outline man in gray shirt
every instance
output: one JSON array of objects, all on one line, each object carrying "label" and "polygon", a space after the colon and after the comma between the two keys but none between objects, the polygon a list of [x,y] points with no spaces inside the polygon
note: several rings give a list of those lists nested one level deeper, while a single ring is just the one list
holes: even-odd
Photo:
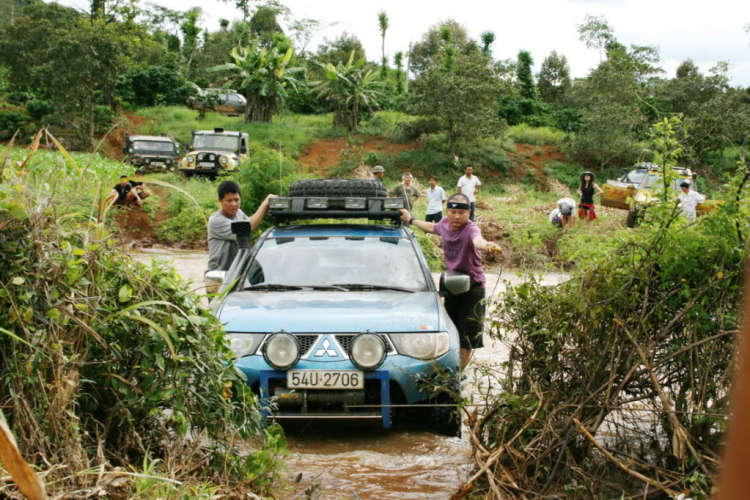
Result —
[{"label": "man in gray shirt", "polygon": [[211,215],[208,222],[208,240],[209,250],[208,271],[218,270],[227,271],[231,265],[238,251],[237,236],[231,232],[231,222],[249,220],[253,231],[256,229],[267,212],[270,198],[277,197],[273,194],[269,194],[254,214],[249,217],[240,209],[241,195],[240,185],[233,181],[223,181],[218,188],[218,195],[220,210]]}]

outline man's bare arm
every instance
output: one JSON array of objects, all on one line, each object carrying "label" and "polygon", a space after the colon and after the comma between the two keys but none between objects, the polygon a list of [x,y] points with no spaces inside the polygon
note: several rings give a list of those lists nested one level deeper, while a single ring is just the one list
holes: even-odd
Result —
[{"label": "man's bare arm", "polygon": [[[412,224],[427,233],[434,234],[434,229],[435,223],[432,223],[415,219],[412,222]],[[409,211],[405,209],[401,209],[401,219],[405,222],[409,222],[412,217]]]},{"label": "man's bare arm", "polygon": [[263,219],[267,212],[269,205],[269,200],[278,196],[274,194],[269,194],[266,198],[261,204],[254,214],[248,218],[251,223],[251,227],[253,231],[258,227],[260,223]]},{"label": "man's bare arm", "polygon": [[502,251],[501,247],[495,243],[486,241],[482,236],[476,236],[472,241],[475,248],[481,251],[488,251],[494,253],[498,253]]}]

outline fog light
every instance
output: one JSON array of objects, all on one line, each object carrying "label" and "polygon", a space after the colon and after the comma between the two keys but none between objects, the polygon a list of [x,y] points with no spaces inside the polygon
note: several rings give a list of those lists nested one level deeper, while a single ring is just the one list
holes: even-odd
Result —
[{"label": "fog light", "polygon": [[399,209],[404,208],[404,198],[385,198],[383,202],[384,209]]},{"label": "fog light", "polygon": [[291,208],[291,199],[287,198],[271,198],[269,201],[269,208],[276,210],[287,210]]},{"label": "fog light", "polygon": [[345,209],[366,209],[366,202],[367,202],[366,198],[345,198]]},{"label": "fog light", "polygon": [[354,338],[351,344],[350,353],[351,359],[354,365],[358,368],[365,371],[373,370],[382,364],[386,356],[386,348],[382,339],[377,334],[367,333],[361,334]]},{"label": "fog light", "polygon": [[263,347],[263,355],[266,362],[275,369],[284,370],[291,368],[296,364],[300,356],[300,349],[296,338],[291,334],[284,332],[280,332],[271,336],[265,343]]},{"label": "fog light", "polygon": [[308,198],[306,201],[306,208],[311,209],[328,209],[328,198]]},{"label": "fog light", "polygon": [[208,158],[210,162],[211,161],[214,161],[216,157],[215,156],[214,154],[210,154]]}]

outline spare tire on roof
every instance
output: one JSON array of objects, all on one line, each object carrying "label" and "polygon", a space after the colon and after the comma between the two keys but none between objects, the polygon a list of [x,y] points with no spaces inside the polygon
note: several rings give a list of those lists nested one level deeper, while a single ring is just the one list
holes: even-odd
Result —
[{"label": "spare tire on roof", "polygon": [[321,196],[322,197],[387,197],[387,190],[384,184],[380,180],[360,179],[309,179],[295,182],[290,186],[289,197]]}]

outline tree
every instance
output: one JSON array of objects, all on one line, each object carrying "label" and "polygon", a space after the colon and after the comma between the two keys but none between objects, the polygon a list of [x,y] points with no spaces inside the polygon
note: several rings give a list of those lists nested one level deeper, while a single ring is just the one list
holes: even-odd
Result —
[{"label": "tree", "polygon": [[385,43],[385,38],[389,25],[389,20],[386,11],[381,11],[378,15],[379,28],[382,40],[382,44],[381,48],[382,52],[382,57],[381,61],[382,63],[381,76],[384,80],[387,76],[387,60],[384,49]]},{"label": "tree", "polygon": [[403,53],[399,51],[394,56],[394,63],[396,67],[396,75],[395,73],[396,81],[396,93],[399,94],[403,93],[404,89],[403,74]]},{"label": "tree", "polygon": [[587,48],[595,48],[599,50],[601,62],[602,58],[602,50],[610,43],[615,41],[613,29],[609,25],[604,16],[593,16],[587,15],[584,20],[583,24],[579,25],[577,30],[580,36],[579,39],[585,43]]},{"label": "tree", "polygon": [[182,54],[182,73],[186,78],[190,78],[190,70],[192,62],[198,46],[198,39],[201,29],[198,25],[202,12],[200,7],[193,7],[185,13],[183,21],[179,27],[183,35]]},{"label": "tree", "polygon": [[562,104],[566,95],[571,87],[570,71],[567,59],[565,55],[559,55],[556,51],[552,51],[548,57],[543,61],[538,78],[538,88],[540,96],[545,102],[558,105]]},{"label": "tree", "polygon": [[350,34],[345,31],[332,41],[325,39],[323,44],[320,45],[316,54],[315,60],[320,63],[330,63],[335,65],[348,59],[353,50],[355,53],[355,60],[366,58],[365,52],[361,42],[356,35]]},{"label": "tree", "polygon": [[481,50],[483,55],[487,56],[491,56],[491,46],[495,40],[495,36],[494,32],[490,31],[486,31],[481,34],[482,46]]},{"label": "tree", "polygon": [[274,36],[278,33],[284,33],[277,20],[277,15],[281,12],[272,6],[265,5],[257,8],[250,19],[249,24],[250,32],[252,37],[259,40],[262,46],[270,46],[274,40]]},{"label": "tree", "polygon": [[538,96],[532,73],[533,59],[528,51],[520,51],[518,57],[517,76],[520,88],[519,91],[521,97],[527,99],[535,100]]},{"label": "tree", "polygon": [[314,87],[319,96],[332,102],[334,110],[333,125],[345,127],[350,131],[358,128],[364,110],[372,110],[378,107],[378,100],[385,96],[379,89],[384,84],[376,78],[375,69],[368,69],[364,58],[355,61],[355,51],[352,51],[346,64],[340,61],[337,65],[318,63],[325,73],[324,80],[317,82]]},{"label": "tree", "polygon": [[412,112],[436,120],[441,131],[446,134],[451,153],[455,154],[457,146],[461,143],[474,141],[482,137],[497,134],[500,130],[500,124],[496,112],[496,103],[499,96],[501,82],[495,76],[485,56],[478,54],[459,54],[450,69],[438,61],[434,61],[427,71],[413,82]]},{"label": "tree", "polygon": [[95,128],[95,107],[99,104],[114,105],[115,87],[118,75],[125,73],[134,55],[142,50],[148,54],[148,34],[136,25],[88,18],[71,9],[52,3],[43,3],[27,7],[22,18],[17,18],[12,26],[5,26],[0,35],[0,60],[11,69],[10,81],[20,88],[34,91],[38,98],[51,100],[73,136],[77,147],[90,147]]},{"label": "tree", "polygon": [[414,74],[419,75],[428,69],[431,65],[435,57],[442,53],[446,45],[444,34],[447,30],[450,34],[451,43],[461,49],[469,42],[469,37],[465,28],[455,20],[449,19],[432,26],[423,36],[422,40],[414,45],[411,50],[409,66],[406,71],[411,70]]},{"label": "tree", "polygon": [[250,47],[233,48],[230,54],[233,62],[213,67],[210,71],[218,71],[227,70],[234,73],[226,79],[245,92],[247,103],[247,109],[244,119],[245,123],[252,122],[270,122],[286,95],[288,86],[296,87],[298,82],[292,75],[301,70],[297,68],[287,68],[294,51],[290,46],[284,53],[279,53],[277,46],[262,47],[259,40],[255,40]]}]

